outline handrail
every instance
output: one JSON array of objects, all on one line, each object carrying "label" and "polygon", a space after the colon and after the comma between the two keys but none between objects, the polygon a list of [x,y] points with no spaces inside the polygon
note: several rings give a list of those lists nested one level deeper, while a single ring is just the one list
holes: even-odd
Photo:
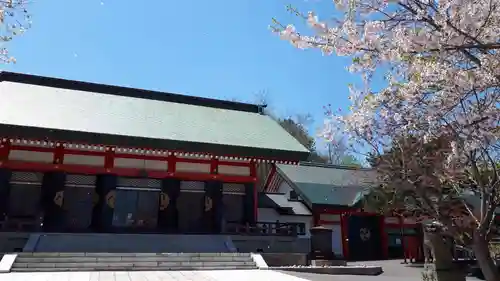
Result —
[{"label": "handrail", "polygon": [[290,236],[294,237],[305,233],[305,223],[292,223],[270,222],[258,222],[254,225],[246,224],[242,224],[239,222],[227,222],[224,228],[223,232],[227,234],[246,234],[253,235],[276,236]]}]

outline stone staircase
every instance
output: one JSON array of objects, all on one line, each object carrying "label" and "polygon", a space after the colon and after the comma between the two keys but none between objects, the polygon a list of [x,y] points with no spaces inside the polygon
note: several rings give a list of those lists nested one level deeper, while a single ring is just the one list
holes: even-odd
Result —
[{"label": "stone staircase", "polygon": [[257,269],[257,266],[250,253],[44,253],[40,252],[30,253],[19,253],[13,264],[11,272],[39,272],[70,271],[155,271],[180,270],[223,270],[246,269]]}]

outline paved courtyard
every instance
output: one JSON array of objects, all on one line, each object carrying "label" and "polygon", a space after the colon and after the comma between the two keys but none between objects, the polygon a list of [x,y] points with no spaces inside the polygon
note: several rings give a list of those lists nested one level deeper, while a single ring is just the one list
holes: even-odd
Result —
[{"label": "paved courtyard", "polygon": [[[406,281],[421,281],[421,268],[411,267],[407,267],[401,264],[400,261],[381,261],[377,262],[370,262],[367,264],[381,265],[384,269],[384,273],[379,276],[366,276],[338,275],[334,276],[319,274],[284,272],[268,270],[239,270],[223,271],[219,270],[209,271],[158,271],[148,272],[144,271],[140,272],[71,272],[49,273],[14,273],[0,274],[0,280],[5,281],[258,281],[366,281],[399,281],[404,279]],[[472,281],[479,279],[469,277],[468,280]]]},{"label": "paved courtyard", "polygon": [[274,271],[264,270],[232,270],[230,271],[167,271],[149,272],[145,271],[137,272],[72,272],[50,273],[16,273],[0,274],[1,281],[257,281],[304,281],[308,280]]},{"label": "paved courtyard", "polygon": [[[334,276],[319,274],[287,272],[287,274],[310,281],[383,281],[422,281],[421,272],[423,271],[423,267],[409,266],[401,264],[402,260],[385,260],[383,261],[360,262],[353,264],[375,265],[380,266],[384,269],[384,273],[378,276],[365,276],[341,275]],[[479,281],[479,279],[472,277],[467,277],[467,281]]]}]

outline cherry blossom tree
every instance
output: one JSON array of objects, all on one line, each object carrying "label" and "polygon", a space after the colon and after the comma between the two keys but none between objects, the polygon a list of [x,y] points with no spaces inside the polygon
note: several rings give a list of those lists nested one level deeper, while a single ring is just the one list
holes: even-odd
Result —
[{"label": "cherry blossom tree", "polygon": [[11,63],[15,62],[15,58],[11,57],[5,44],[13,39],[17,35],[23,34],[25,30],[31,26],[31,17],[26,8],[29,3],[29,0],[0,0],[0,63]]},{"label": "cherry blossom tree", "polygon": [[[349,86],[351,105],[349,114],[342,114],[328,110],[325,125],[325,136],[330,136],[339,131],[345,133],[356,147],[380,153],[392,147],[400,140],[411,136],[427,143],[444,137],[449,143],[449,151],[443,166],[435,171],[436,179],[456,188],[457,195],[464,191],[459,188],[467,184],[467,189],[481,198],[479,212],[469,214],[474,218],[473,248],[487,281],[500,280],[488,251],[488,241],[495,210],[500,204],[500,175],[497,165],[499,161],[500,79],[500,0],[335,0],[334,4],[342,17],[320,21],[314,11],[304,14],[288,5],[288,10],[304,20],[310,28],[301,33],[292,25],[284,25],[274,18],[272,29],[283,39],[300,49],[317,48],[325,55],[351,56],[352,62],[348,69],[352,72],[360,74],[364,82],[362,87]],[[372,79],[377,71],[385,73],[386,87],[376,92],[371,90]],[[454,224],[440,221],[438,216],[432,217],[450,229]],[[419,188],[428,188],[426,184]]]},{"label": "cherry blossom tree", "polygon": [[422,223],[426,239],[424,239],[424,249],[428,246],[433,250],[434,263],[436,270],[435,276],[441,281],[447,280],[452,281],[465,280],[465,273],[458,265],[454,264],[450,249],[453,244],[449,243],[444,248],[443,241],[449,241],[445,238],[453,237],[457,245],[470,247],[472,234],[475,228],[475,217],[469,214],[477,212],[477,208],[469,202],[470,193],[464,192],[465,186],[455,186],[442,179],[442,172],[447,170],[447,159],[451,151],[449,138],[443,137],[427,142],[415,137],[407,137],[395,140],[392,147],[381,155],[374,155],[369,158],[370,165],[378,172],[377,185],[369,191],[365,197],[365,209],[386,215],[400,217],[411,217]]}]

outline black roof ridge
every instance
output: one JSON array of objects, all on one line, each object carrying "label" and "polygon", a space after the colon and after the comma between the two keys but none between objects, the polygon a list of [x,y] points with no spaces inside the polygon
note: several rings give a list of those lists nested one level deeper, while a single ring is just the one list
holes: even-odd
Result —
[{"label": "black roof ridge", "polygon": [[299,161],[299,166],[319,167],[322,168],[331,168],[347,170],[352,170],[371,171],[375,171],[375,169],[371,168],[360,167],[344,165],[329,164],[313,162],[305,161],[301,161],[300,163]]},{"label": "black roof ridge", "polygon": [[142,89],[133,88],[121,86],[101,84],[60,78],[48,77],[36,75],[5,71],[0,71],[0,82],[7,81],[42,86],[64,89],[91,92],[121,96],[161,101],[200,106],[238,111],[249,112],[262,114],[263,105],[259,105],[247,103],[223,100],[178,94]]}]

